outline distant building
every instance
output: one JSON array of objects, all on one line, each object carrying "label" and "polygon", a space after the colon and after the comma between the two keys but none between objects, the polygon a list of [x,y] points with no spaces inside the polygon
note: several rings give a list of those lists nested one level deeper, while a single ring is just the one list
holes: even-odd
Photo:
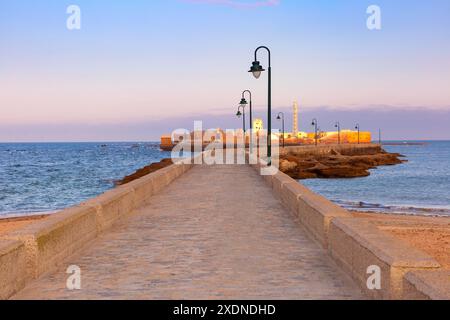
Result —
[{"label": "distant building", "polygon": [[[340,139],[341,143],[345,143],[354,144],[358,143],[358,132],[351,130],[341,130]],[[321,132],[319,136],[320,143],[324,143],[333,144],[339,142],[339,133],[336,131],[331,131],[329,132]],[[371,132],[361,131],[359,134],[359,143],[371,143]],[[310,138],[313,138],[314,134],[311,134]]]},{"label": "distant building", "polygon": [[[204,146],[212,142],[227,143],[227,138],[235,143],[239,142],[237,137],[242,136],[243,131],[240,129],[232,136],[227,136],[226,132],[220,129],[213,129],[195,133],[175,132],[172,136],[166,135],[161,136],[161,148],[164,150],[171,150],[174,145],[190,139],[192,143],[199,140]],[[346,144],[367,143],[371,143],[371,133],[362,131],[358,135],[358,131],[346,130],[341,130],[340,134],[336,131],[326,132],[319,130],[317,136],[319,144],[335,144],[339,142]],[[292,132],[285,132],[284,137],[284,141],[286,145],[307,145],[314,144],[315,140],[315,132],[305,132],[299,131],[298,124],[298,119],[299,105],[297,101],[293,102],[293,123]],[[253,126],[255,134],[264,129],[263,120],[258,118],[253,121]],[[249,132],[247,132],[245,140],[248,145],[250,139]],[[273,137],[277,136],[281,138],[283,133],[272,133]]]},{"label": "distant building", "polygon": [[172,137],[169,135],[164,135],[162,136],[161,137],[161,148],[164,149],[171,149],[173,145],[172,141]]},{"label": "distant building", "polygon": [[296,101],[294,101],[293,108],[293,127],[292,134],[294,137],[298,135],[299,130],[298,125],[298,110],[299,112],[298,106],[298,102]]},{"label": "distant building", "polygon": [[257,132],[261,130],[263,130],[263,120],[261,119],[255,119],[253,122],[253,127],[255,132]]}]

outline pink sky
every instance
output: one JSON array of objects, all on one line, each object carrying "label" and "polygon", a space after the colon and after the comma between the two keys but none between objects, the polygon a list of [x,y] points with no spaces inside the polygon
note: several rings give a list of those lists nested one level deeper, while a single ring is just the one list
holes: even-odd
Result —
[{"label": "pink sky", "polygon": [[[322,112],[325,105],[341,111],[373,109],[381,104],[393,112],[419,107],[432,113],[450,110],[450,26],[445,11],[450,5],[438,0],[433,5],[417,2],[411,3],[408,12],[404,12],[403,0],[396,2],[380,0],[384,14],[383,30],[371,33],[365,26],[365,4],[353,2],[332,6],[323,1],[308,3],[292,1],[156,1],[143,4],[120,4],[106,8],[100,2],[80,0],[83,15],[82,30],[69,32],[65,27],[65,7],[52,2],[34,3],[7,2],[0,5],[0,126],[11,128],[34,127],[65,124],[78,127],[120,124],[126,126],[138,122],[154,123],[159,120],[164,122],[166,133],[172,129],[169,119],[197,116],[208,118],[218,115],[215,126],[222,127],[232,122],[223,116],[233,117],[242,89],[253,90],[255,108],[264,109],[266,105],[267,87],[265,73],[258,82],[247,73],[253,58],[253,50],[260,44],[271,46],[273,56],[273,110],[288,106],[297,98],[305,112]],[[0,140],[24,138],[3,133]],[[266,57],[263,53],[260,59],[266,67]],[[422,21],[419,26],[410,21]],[[41,135],[36,131],[36,140]]]}]

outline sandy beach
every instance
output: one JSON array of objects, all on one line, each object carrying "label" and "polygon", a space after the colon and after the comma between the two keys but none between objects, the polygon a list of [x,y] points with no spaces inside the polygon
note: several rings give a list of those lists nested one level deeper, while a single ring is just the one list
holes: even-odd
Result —
[{"label": "sandy beach", "polygon": [[379,228],[388,233],[435,258],[445,269],[450,269],[450,217],[415,216],[413,215],[397,215],[373,212],[351,212],[356,217],[371,219]]},{"label": "sandy beach", "polygon": [[45,219],[49,215],[36,215],[20,217],[15,217],[1,218],[0,216],[0,235],[3,235],[7,233],[24,227],[32,223]]}]

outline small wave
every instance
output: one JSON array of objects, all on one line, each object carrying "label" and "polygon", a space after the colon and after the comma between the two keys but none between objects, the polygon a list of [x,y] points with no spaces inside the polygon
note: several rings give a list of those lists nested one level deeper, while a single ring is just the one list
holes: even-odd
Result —
[{"label": "small wave", "polygon": [[58,212],[61,210],[55,210],[53,211],[46,211],[26,212],[0,212],[0,220],[3,219],[15,218],[20,217],[35,216],[39,216],[50,215]]},{"label": "small wave", "polygon": [[406,205],[386,205],[375,203],[371,203],[360,201],[332,200],[337,204],[347,209],[358,211],[378,211],[386,213],[405,214],[421,215],[440,216],[450,216],[450,208],[444,207],[425,207]]},{"label": "small wave", "polygon": [[117,179],[100,179],[100,182],[103,184],[114,184],[119,180]]},{"label": "small wave", "polygon": [[333,200],[333,202],[334,202],[345,207],[348,207],[366,209],[374,208],[381,209],[385,208],[387,209],[388,207],[381,204],[364,202],[362,201],[353,201],[337,200]]}]

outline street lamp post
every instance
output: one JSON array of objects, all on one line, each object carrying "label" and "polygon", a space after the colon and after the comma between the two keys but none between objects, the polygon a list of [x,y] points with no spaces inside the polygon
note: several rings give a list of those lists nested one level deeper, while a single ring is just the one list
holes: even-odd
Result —
[{"label": "street lamp post", "polygon": [[338,130],[338,143],[340,146],[341,142],[341,130],[340,123],[338,122],[336,122],[335,126]]},{"label": "street lamp post", "polygon": [[282,136],[283,134],[282,142],[283,140],[282,145],[284,149],[285,147],[285,119],[284,114],[283,112],[279,112],[277,118],[277,120],[282,120]]},{"label": "street lamp post", "polygon": [[[246,131],[245,116],[245,106],[242,105],[238,107],[238,110],[236,115],[239,119],[242,115],[243,119],[243,127],[244,135]],[[241,114],[241,110],[242,108],[242,112]]]},{"label": "street lamp post", "polygon": [[[240,106],[245,106],[249,105],[250,115],[250,150],[252,149],[253,141],[252,142],[253,126],[252,107],[252,94],[250,90],[244,90],[242,93],[242,97],[240,102]],[[249,95],[249,104],[245,98],[245,93],[248,93]]]},{"label": "street lamp post", "polygon": [[312,127],[313,125],[315,129],[315,137],[314,135],[315,140],[315,144],[317,147],[318,143],[318,123],[317,119],[313,119],[312,123]]},{"label": "street lamp post", "polygon": [[356,130],[357,128],[358,134],[358,144],[360,144],[360,126],[358,123],[355,127]]},{"label": "street lamp post", "polygon": [[268,114],[267,118],[268,124],[268,135],[267,144],[268,164],[271,165],[271,157],[272,153],[271,146],[271,138],[272,138],[271,134],[272,130],[271,123],[271,99],[272,101],[271,94],[271,54],[270,49],[265,46],[259,46],[255,51],[254,56],[255,58],[249,71],[253,74],[253,76],[258,80],[261,74],[265,70],[261,65],[257,58],[257,54],[260,49],[265,49],[268,53]]}]

